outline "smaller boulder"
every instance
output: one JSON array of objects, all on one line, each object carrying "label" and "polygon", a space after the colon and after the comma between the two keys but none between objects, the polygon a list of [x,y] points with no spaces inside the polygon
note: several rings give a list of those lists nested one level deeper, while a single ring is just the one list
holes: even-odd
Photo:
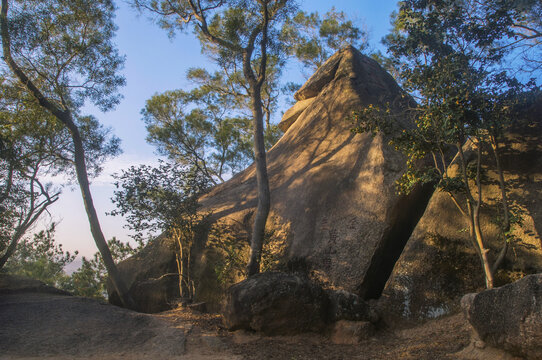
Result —
[{"label": "smaller boulder", "polygon": [[[179,298],[179,278],[177,273],[176,256],[176,246],[174,240],[162,235],[151,241],[137,254],[119,263],[118,268],[121,278],[129,289],[129,293],[132,297],[136,305],[136,310],[140,312],[151,313],[155,313],[171,309]],[[107,289],[110,303],[119,306],[123,306],[119,296],[110,279],[107,282]]]},{"label": "smaller boulder", "polygon": [[343,290],[328,290],[327,293],[330,301],[329,316],[332,321],[346,320],[357,321],[368,321],[375,324],[379,319],[379,316],[372,306],[366,301],[357,295]]},{"label": "smaller boulder", "polygon": [[332,330],[331,337],[331,342],[335,344],[339,344],[354,345],[358,344],[362,341],[365,340],[374,335],[375,331],[375,327],[371,322],[365,321],[356,321],[340,320],[335,323]]},{"label": "smaller boulder", "polygon": [[281,335],[308,332],[316,332],[323,331],[328,322],[327,315],[329,299],[321,287],[311,282],[306,278],[298,275],[275,272],[266,272],[251,277],[231,287],[227,290],[223,313],[224,324],[228,329],[233,330],[243,329],[257,331],[269,335]]},{"label": "smaller boulder", "polygon": [[483,291],[477,294],[466,294],[461,301],[461,305],[468,320],[481,340],[490,345],[508,351],[512,354],[530,359],[542,359],[542,273],[525,277],[513,283],[497,288]]}]

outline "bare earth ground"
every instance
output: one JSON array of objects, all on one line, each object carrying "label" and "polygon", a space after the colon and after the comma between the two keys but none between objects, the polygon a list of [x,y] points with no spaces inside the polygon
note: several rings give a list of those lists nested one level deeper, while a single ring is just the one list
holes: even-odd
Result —
[{"label": "bare earth ground", "polygon": [[0,360],[49,358],[60,359],[184,359],[191,360],[214,359],[284,359],[288,360],[319,359],[510,359],[494,354],[490,356],[477,354],[468,348],[463,352],[467,357],[461,357],[458,353],[470,344],[470,331],[468,325],[461,314],[432,321],[412,328],[396,329],[383,328],[378,330],[376,335],[358,345],[334,345],[325,335],[311,334],[288,336],[267,337],[242,331],[230,332],[223,328],[219,315],[198,313],[187,309],[178,309],[154,315],[139,314],[90,299],[54,294],[34,292],[0,294]]},{"label": "bare earth ground", "polygon": [[243,331],[229,332],[222,325],[220,315],[199,313],[185,308],[181,308],[153,315],[137,313],[102,302],[86,298],[73,296],[35,280],[0,273],[0,360],[49,358],[62,360],[73,359],[111,360],[124,359],[136,360],[143,359],[227,360],[262,359],[298,360],[307,359],[429,359],[502,360],[515,359],[498,351],[486,348],[481,350],[471,342],[470,327],[461,313],[408,328],[393,328],[381,326],[373,337],[357,345],[338,345],[331,343],[328,336],[317,334],[268,337]]}]

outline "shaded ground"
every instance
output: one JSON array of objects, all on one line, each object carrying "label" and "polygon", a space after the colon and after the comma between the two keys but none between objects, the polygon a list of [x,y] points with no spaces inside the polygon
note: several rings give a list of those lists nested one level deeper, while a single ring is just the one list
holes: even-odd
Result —
[{"label": "shaded ground", "polygon": [[[454,354],[467,346],[470,341],[469,327],[461,314],[430,322],[414,328],[391,331],[390,329],[380,329],[376,336],[357,345],[333,345],[326,336],[314,334],[307,334],[295,336],[287,336],[266,337],[242,331],[229,332],[222,328],[219,315],[197,314],[181,310],[174,310],[157,315],[177,325],[189,322],[194,324],[192,336],[217,336],[222,342],[221,346],[233,355],[237,355],[241,359],[286,359],[290,360],[319,359],[449,359],[457,359]],[[187,353],[191,353],[198,344],[192,340],[189,334],[186,345]]]},{"label": "shaded ground", "polygon": [[458,352],[466,348],[463,352],[467,359],[508,359],[495,353],[480,354],[478,349],[468,348],[470,341],[470,328],[461,314],[432,321],[412,328],[396,329],[380,328],[376,336],[356,345],[333,345],[326,336],[315,334],[292,336],[265,337],[244,331],[230,332],[223,328],[219,315],[197,313],[187,309],[177,309],[154,315],[141,314],[89,299],[52,293],[46,288],[35,287],[6,292],[0,277],[0,360],[49,358],[60,359],[185,359],[189,360],[256,359],[284,359],[288,360],[319,359],[460,359]]}]

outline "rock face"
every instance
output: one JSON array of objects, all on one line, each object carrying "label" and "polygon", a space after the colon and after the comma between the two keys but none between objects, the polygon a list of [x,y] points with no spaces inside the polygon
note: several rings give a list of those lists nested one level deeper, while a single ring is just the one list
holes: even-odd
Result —
[{"label": "rock face", "polygon": [[[362,55],[351,46],[333,55],[296,94],[296,99],[312,102],[289,127],[284,135],[267,154],[273,224],[268,220],[268,228],[277,224],[287,227],[283,260],[302,259],[314,278],[333,287],[357,294],[364,298],[378,297],[397,257],[422,213],[430,194],[421,190],[406,197],[396,195],[395,182],[404,172],[404,157],[389,147],[385,138],[351,133],[352,124],[348,119],[353,111],[369,104],[390,103],[395,111],[400,112],[406,104],[401,101],[404,94],[390,75],[381,68],[376,61]],[[230,180],[216,187],[201,200],[202,208],[211,210],[217,218],[227,218],[236,223],[249,223],[257,203],[255,168],[251,166]]]},{"label": "rock face", "polygon": [[50,294],[63,295],[70,296],[70,293],[56,288],[48,285],[38,280],[16,275],[11,275],[0,273],[0,295],[5,295],[25,293],[37,293]]},{"label": "rock face", "polygon": [[280,129],[285,133],[288,129],[299,117],[314,101],[314,97],[309,99],[299,101],[292,107],[285,112],[280,123],[278,125]]},{"label": "rock face", "polygon": [[224,323],[230,330],[247,329],[265,333],[269,335],[284,334],[292,334],[309,331],[321,331],[328,323],[327,312],[329,299],[322,288],[296,275],[275,272],[259,274],[232,286],[227,292],[223,311]]},{"label": "rock face", "polygon": [[[138,311],[149,313],[154,313],[166,310],[171,308],[170,302],[179,297],[179,289],[177,271],[175,260],[175,244],[170,239],[160,236],[151,242],[139,253],[122,262],[118,266],[119,270],[137,306]],[[107,288],[109,295],[109,302],[116,305],[121,306],[122,304],[110,281],[108,281]]]},{"label": "rock face", "polygon": [[[479,259],[468,238],[468,225],[448,195],[437,190],[432,197],[423,216],[416,227],[395,267],[383,293],[381,301],[387,315],[396,319],[416,320],[433,318],[453,312],[459,311],[459,300],[463,294],[480,291],[484,288],[484,279]],[[527,124],[516,126],[507,136],[501,150],[501,159],[511,207],[521,219],[521,223],[514,225],[513,234],[517,240],[512,243],[502,269],[497,272],[495,278],[497,287],[530,273],[542,272],[542,245],[541,241],[542,223],[542,98],[527,112],[531,115]],[[500,190],[494,164],[490,161],[485,173],[488,179],[483,186],[484,201],[487,205],[482,212],[481,225],[485,235],[485,240],[490,249],[489,256],[492,263],[502,246],[502,238],[498,227]],[[456,165],[449,168],[450,174],[457,173]],[[466,153],[468,158],[470,149],[467,145]],[[485,156],[492,155],[489,149]]]},{"label": "rock face", "polygon": [[477,294],[469,294],[464,297],[461,302],[465,315],[481,340],[491,345],[508,351],[515,355],[521,356],[527,359],[542,359],[542,275],[537,274],[528,276],[515,282],[502,287],[484,291]]},{"label": "rock face", "polygon": [[0,358],[5,359],[41,358],[68,359],[82,358],[89,359],[119,359],[124,358],[135,359],[178,358],[183,355],[185,348],[185,329],[173,328],[170,324],[146,314],[141,314],[87,298],[66,295],[60,290],[44,285],[40,281],[17,277],[0,275]]},{"label": "rock face", "polygon": [[[351,133],[352,123],[349,119],[352,111],[371,104],[390,104],[393,111],[400,113],[412,101],[375,61],[348,47],[336,53],[318,70],[296,94],[294,98],[305,103],[294,106],[293,117],[284,135],[267,154],[268,173],[271,192],[271,210],[266,229],[276,234],[279,228],[282,235],[278,263],[283,265],[295,258],[303,263],[312,278],[330,287],[354,293],[365,299],[379,297],[394,264],[422,213],[431,194],[425,188],[406,196],[397,196],[394,183],[404,172],[404,157],[391,148],[383,137]],[[238,238],[237,242],[246,246],[257,201],[257,190],[255,169],[253,165],[226,182],[217,186],[199,201],[203,211],[211,212],[214,220],[237,226],[232,231]],[[225,287],[216,277],[215,264],[224,263],[223,259],[209,252],[208,243],[204,238],[192,253],[197,254],[192,268],[196,285],[197,301],[216,303]],[[120,270],[126,277],[144,279],[143,272],[152,272],[157,278],[159,273],[152,261],[141,261],[141,269],[130,267],[130,275],[121,263]],[[398,117],[404,126],[412,126],[407,121]]]},{"label": "rock face", "polygon": [[364,323],[370,324],[378,321],[378,317],[369,304],[355,295],[341,291],[325,290],[319,285],[314,283],[304,276],[277,272],[266,272],[254,276],[234,285],[227,290],[222,313],[225,325],[231,330],[241,329],[262,332],[269,335],[292,334],[310,331],[317,332],[322,331],[330,324],[338,322],[357,325],[348,327],[350,329],[357,328],[361,323],[363,328],[371,328]]}]

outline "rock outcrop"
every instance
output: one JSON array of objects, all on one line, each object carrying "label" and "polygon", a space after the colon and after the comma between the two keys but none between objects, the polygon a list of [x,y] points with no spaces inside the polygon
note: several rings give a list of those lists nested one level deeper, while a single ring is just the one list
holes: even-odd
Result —
[{"label": "rock outcrop", "polygon": [[542,274],[528,276],[508,285],[474,294],[469,294],[464,297],[461,302],[465,315],[481,340],[490,345],[507,351],[515,355],[524,357],[526,359],[542,359]]},{"label": "rock outcrop", "polygon": [[[464,294],[483,290],[485,283],[479,259],[468,238],[468,225],[448,195],[437,190],[432,197],[423,216],[416,227],[395,267],[383,293],[381,301],[385,315],[395,319],[421,320],[436,317],[460,310],[459,301]],[[528,120],[517,125],[506,135],[501,151],[501,157],[511,208],[521,221],[514,225],[513,231],[516,241],[511,243],[506,260],[495,276],[496,286],[510,282],[530,273],[542,272],[542,151],[542,99],[539,98],[528,111]],[[497,175],[489,148],[485,155],[489,165],[484,172],[488,178],[483,187],[483,200],[486,205],[482,211],[481,224],[489,250],[490,261],[493,262],[502,246],[503,242],[499,227],[500,191]],[[449,169],[451,176],[458,171],[456,165],[452,165]],[[467,144],[466,152],[467,158],[471,149]]]},{"label": "rock outcrop", "polygon": [[[224,324],[231,330],[236,330],[240,329],[260,332],[270,335],[277,335],[292,334],[304,332],[323,332],[330,324],[339,323],[335,328],[344,329],[342,325],[349,324],[345,327],[351,330],[360,326],[364,328],[370,328],[369,324],[378,322],[378,316],[368,303],[357,296],[343,291],[324,290],[321,286],[300,275],[277,272],[267,272],[258,274],[232,286],[227,290],[222,311]],[[349,331],[338,331],[342,334]],[[359,336],[363,335],[353,331]]]},{"label": "rock outcrop", "polygon": [[[348,47],[336,53],[319,69],[295,95],[301,103],[285,114],[289,118],[285,134],[267,154],[268,171],[271,190],[271,212],[267,227],[270,232],[282,232],[281,246],[277,255],[278,263],[283,265],[294,259],[303,263],[310,277],[332,288],[341,289],[358,295],[365,299],[379,297],[392,268],[411,232],[420,217],[431,194],[427,189],[420,189],[407,196],[396,195],[395,182],[405,170],[404,157],[393,149],[383,137],[352,133],[351,112],[371,104],[390,104],[393,111],[399,114],[413,101],[399,87],[390,75],[381,68],[377,62]],[[257,204],[257,192],[255,168],[251,166],[226,182],[217,186],[199,201],[203,211],[211,212],[213,220],[230,224],[239,244],[248,245],[251,220]],[[205,239],[195,245],[193,273],[198,301],[218,302],[217,292],[226,288],[216,277],[213,267],[223,262],[218,254],[211,252]],[[135,277],[142,282],[144,272],[151,272],[146,268],[128,268],[121,264],[119,269],[130,285]],[[403,126],[413,126],[405,119],[398,117]],[[142,261],[140,266],[154,266],[151,261]],[[159,277],[158,271],[152,270],[154,276]]]},{"label": "rock outcrop", "polygon": [[[423,211],[430,194],[421,190],[407,196],[398,196],[395,191],[395,182],[402,174],[405,168],[403,156],[392,149],[383,137],[364,134],[353,134],[350,130],[353,125],[349,119],[352,111],[368,105],[390,103],[395,112],[403,111],[406,105],[403,96],[409,99],[390,76],[373,60],[350,47],[335,54],[318,70],[296,94],[298,101],[313,101],[289,127],[284,135],[268,153],[268,169],[271,192],[271,216],[277,224],[287,227],[284,255],[285,260],[302,259],[314,278],[330,286],[358,294],[363,298],[378,297],[395,261]],[[202,207],[211,210],[217,218],[228,218],[237,223],[248,223],[257,203],[255,170],[252,166],[225,183],[218,186],[201,200]]]},{"label": "rock outcrop", "polygon": [[328,304],[329,300],[322,288],[306,279],[296,275],[276,272],[269,272],[258,274],[230,287],[226,293],[223,314],[223,321],[227,328],[231,330],[243,329],[262,332],[268,335],[289,334],[311,331],[317,332],[323,330],[328,322]]},{"label": "rock outcrop", "polygon": [[17,275],[12,275],[0,273],[0,295],[6,295],[26,293],[31,293],[50,294],[72,296],[69,292],[48,285],[39,280]]},{"label": "rock outcrop", "polygon": [[65,292],[46,285],[39,281],[21,277],[0,274],[0,359],[34,359],[38,358],[63,359],[119,359],[123,358],[136,359],[179,358],[185,351],[185,329],[174,327],[158,318],[145,314],[141,314],[114,306],[92,299],[74,296],[67,296]]},{"label": "rock outcrop", "polygon": [[[141,252],[127,259],[119,264],[119,269],[125,282],[129,288],[129,292],[137,306],[135,310],[148,313],[154,313],[166,310],[172,308],[171,302],[175,299],[179,297],[179,279],[175,259],[175,245],[173,241],[163,236],[159,236],[148,244]],[[114,305],[122,306],[120,299],[114,289],[110,280],[107,282],[107,290],[109,294],[109,301]]]}]

